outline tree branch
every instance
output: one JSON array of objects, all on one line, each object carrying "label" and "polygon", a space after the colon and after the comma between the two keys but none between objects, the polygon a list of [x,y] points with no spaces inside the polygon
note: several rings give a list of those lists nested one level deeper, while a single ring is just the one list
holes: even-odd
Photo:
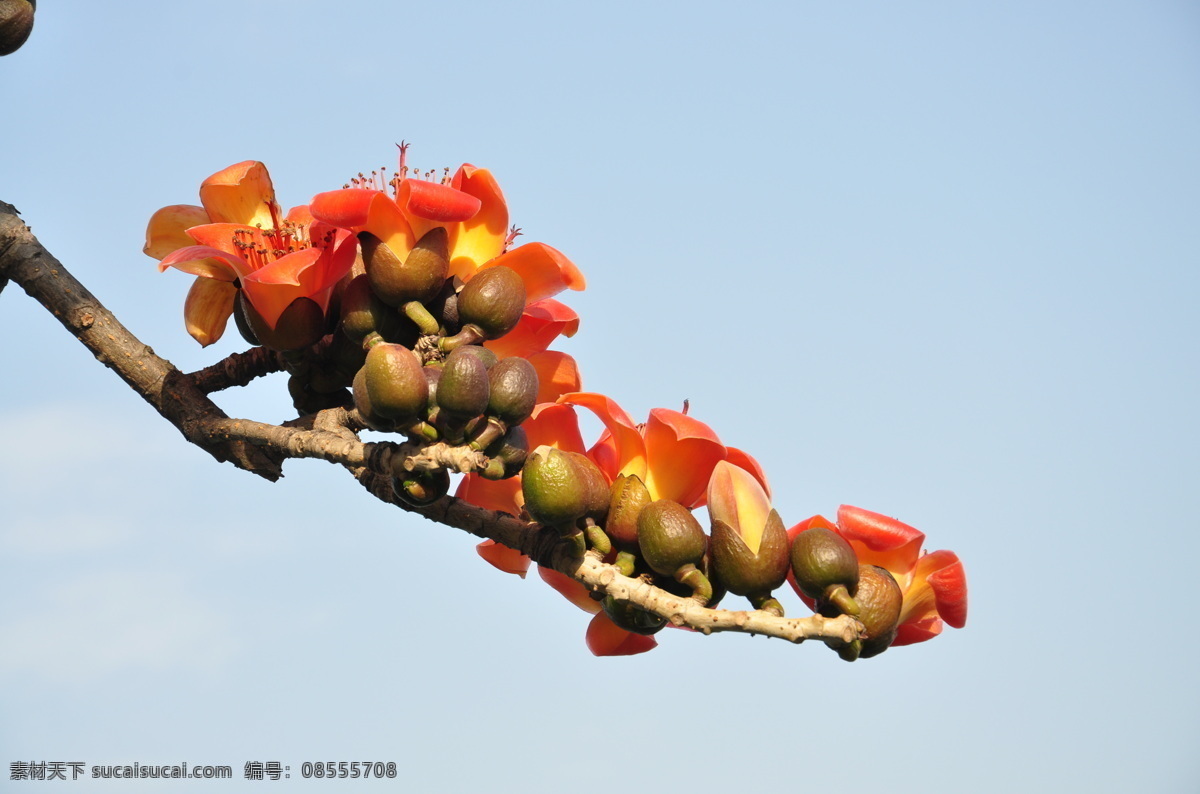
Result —
[{"label": "tree branch", "polygon": [[52,313],[66,329],[165,418],[178,428],[188,440],[199,445],[219,461],[226,461],[273,481],[282,476],[279,459],[242,442],[218,443],[192,435],[197,421],[226,415],[188,378],[167,361],[159,357],[127,329],[38,242],[11,205],[0,201],[0,279],[11,279]]},{"label": "tree branch", "polygon": [[447,469],[466,473],[487,466],[487,457],[469,447],[419,443],[363,442],[354,431],[364,426],[355,412],[336,407],[279,426],[226,416],[206,395],[210,392],[247,383],[257,377],[284,368],[280,355],[261,348],[238,354],[189,375],[180,372],[134,336],[34,238],[12,206],[0,201],[0,289],[11,279],[46,308],[101,361],[194,443],[216,457],[274,481],[282,476],[281,462],[288,458],[319,458],[345,466],[377,498],[434,521],[513,548],[591,588],[703,633],[733,631],[777,637],[795,642],[814,638],[842,644],[858,637],[862,625],[850,617],[780,618],[763,611],[734,611],[701,607],[694,599],[675,596],[642,580],[625,576],[590,552],[582,558],[572,557],[571,546],[554,530],[447,496],[422,508],[394,500],[390,478],[415,470]]}]

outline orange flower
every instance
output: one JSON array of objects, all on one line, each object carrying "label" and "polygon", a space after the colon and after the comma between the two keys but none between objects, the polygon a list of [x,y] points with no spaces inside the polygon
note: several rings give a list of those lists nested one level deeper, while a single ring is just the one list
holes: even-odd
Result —
[{"label": "orange flower", "polygon": [[519,326],[502,339],[486,343],[501,356],[527,355],[544,350],[558,334],[573,335],[578,326],[578,315],[563,305],[548,299],[565,289],[582,290],[585,286],[584,276],[564,254],[543,243],[530,243],[508,250],[512,237],[508,229],[508,206],[491,172],[464,163],[450,178],[435,182],[409,175],[406,163],[407,145],[401,144],[400,166],[394,178],[375,172],[340,190],[317,194],[311,205],[314,218],[355,233],[368,232],[388,246],[402,260],[425,233],[436,227],[446,228],[450,253],[449,275],[468,281],[481,269],[505,264],[525,281],[527,308]]},{"label": "orange flower", "polygon": [[[897,636],[892,647],[925,641],[941,633],[944,623],[959,629],[965,625],[967,613],[967,584],[962,563],[954,552],[942,550],[921,554],[926,535],[915,528],[883,515],[847,505],[841,505],[835,525],[820,515],[809,518],[788,530],[789,540],[810,527],[824,527],[835,531],[848,541],[858,556],[859,562],[885,568],[893,575],[904,595]],[[814,603],[801,593],[801,598],[812,608]]]},{"label": "orange flower", "polygon": [[201,205],[170,205],[155,212],[148,225],[144,252],[160,261],[160,272],[172,267],[197,276],[184,305],[185,324],[190,335],[205,346],[216,342],[223,334],[239,288],[270,328],[274,330],[282,313],[301,297],[314,301],[323,313],[327,308],[333,286],[353,267],[355,246],[348,233],[314,221],[306,206],[295,207],[283,218],[267,169],[260,161],[244,161],[217,172],[203,182],[200,189]]}]

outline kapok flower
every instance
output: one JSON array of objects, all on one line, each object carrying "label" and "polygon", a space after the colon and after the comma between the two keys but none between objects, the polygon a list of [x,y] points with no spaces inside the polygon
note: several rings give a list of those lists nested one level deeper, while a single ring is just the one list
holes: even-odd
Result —
[{"label": "kapok flower", "polygon": [[718,462],[712,472],[708,487],[708,509],[712,522],[711,552],[713,573],[730,592],[748,597],[757,609],[772,609],[782,615],[782,606],[769,595],[785,581],[789,564],[789,542],[780,517],[772,507],[768,495],[757,479],[744,469],[724,460]]},{"label": "kapok flower", "polygon": [[[836,525],[820,515],[804,520],[788,530],[789,540],[810,527],[824,527],[835,531],[848,541],[862,564],[876,565],[889,571],[903,592],[903,602],[896,639],[891,644],[896,646],[925,641],[941,633],[944,623],[959,629],[965,625],[967,614],[967,585],[963,566],[955,552],[942,550],[921,554],[925,534],[893,518],[852,506],[843,505],[839,507]],[[800,593],[801,597],[811,608],[813,601]]]},{"label": "kapok flower", "polygon": [[561,304],[546,300],[565,289],[582,290],[585,286],[584,276],[564,254],[543,243],[530,243],[508,250],[515,232],[508,231],[508,207],[497,183],[489,171],[465,163],[452,175],[436,181],[410,174],[406,163],[407,145],[401,143],[400,166],[390,179],[385,172],[360,177],[344,188],[315,195],[311,207],[314,218],[357,233],[366,232],[381,241],[399,258],[404,260],[423,235],[437,227],[446,229],[449,249],[449,276],[468,281],[482,269],[503,265],[515,271],[526,285],[526,312],[519,325],[506,336],[503,355],[526,355],[543,350],[560,332],[570,336],[578,326],[578,316]]},{"label": "kapok flower", "polygon": [[185,323],[189,334],[204,346],[214,343],[223,335],[239,287],[252,308],[273,331],[283,313],[299,299],[312,300],[324,315],[334,285],[352,268],[356,249],[349,233],[314,221],[306,206],[295,207],[283,217],[267,169],[260,161],[244,161],[217,172],[203,182],[200,189],[201,206],[171,205],[156,211],[149,222],[144,252],[160,261],[160,272],[172,267],[197,276],[185,302]]}]

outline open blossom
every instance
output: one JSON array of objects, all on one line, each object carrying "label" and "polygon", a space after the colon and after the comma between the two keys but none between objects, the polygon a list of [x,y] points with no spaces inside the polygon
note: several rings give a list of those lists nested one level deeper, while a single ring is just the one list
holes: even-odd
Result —
[{"label": "open blossom", "polygon": [[348,232],[314,221],[306,206],[297,206],[284,215],[277,201],[267,168],[261,162],[247,161],[225,168],[203,181],[200,190],[201,205],[170,205],[155,212],[148,225],[144,252],[160,261],[160,272],[172,267],[197,277],[184,304],[185,324],[190,335],[206,347],[222,337],[239,289],[268,327],[274,330],[281,316],[298,299],[312,300],[323,314],[327,310],[333,286],[354,266],[355,245]]},{"label": "open blossom", "polygon": [[[825,527],[838,533],[850,543],[861,563],[879,566],[889,571],[901,588],[903,599],[897,635],[891,645],[896,646],[925,641],[941,633],[944,623],[959,629],[965,625],[967,614],[967,584],[962,563],[954,552],[942,550],[921,554],[926,535],[918,530],[893,518],[852,506],[839,506],[836,524],[821,516],[813,516],[788,530],[789,540],[810,527]],[[801,597],[811,607],[814,603],[801,593]]]},{"label": "open blossom", "polygon": [[502,264],[519,274],[526,288],[526,309],[516,328],[500,339],[485,343],[501,357],[519,355],[528,357],[544,350],[559,335],[571,336],[577,331],[579,318],[574,311],[552,298],[564,289],[581,290],[586,286],[582,273],[565,255],[545,243],[533,242],[509,249],[513,234],[508,229],[508,207],[497,182],[488,170],[464,163],[451,177],[440,179],[421,178],[415,171],[411,173],[406,163],[407,146],[402,144],[399,169],[392,178],[374,171],[370,177],[361,177],[342,189],[318,194],[310,204],[314,218],[349,231],[372,235],[403,260],[424,234],[435,228],[446,229],[449,251],[449,276],[468,281],[480,270]]}]

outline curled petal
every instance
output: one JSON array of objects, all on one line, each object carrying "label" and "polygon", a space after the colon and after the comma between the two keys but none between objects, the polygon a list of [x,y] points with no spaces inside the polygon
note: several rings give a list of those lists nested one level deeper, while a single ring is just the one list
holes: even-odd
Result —
[{"label": "curled petal", "polygon": [[653,409],[643,431],[647,460],[645,483],[653,499],[671,499],[691,509],[704,503],[705,493],[715,466],[727,456],[727,451],[709,426],[685,414],[667,409]]},{"label": "curled petal", "polygon": [[488,539],[477,545],[476,550],[479,556],[501,571],[518,575],[524,579],[531,564],[531,559],[518,551]]},{"label": "curled petal", "polygon": [[[921,556],[912,572],[912,580],[905,594],[904,612],[919,618],[916,611],[922,606],[934,612],[954,629],[965,626],[967,614],[967,585],[964,568],[957,555],[952,551],[940,550]],[[927,598],[933,603],[920,604],[922,594],[919,589],[923,583],[928,592]],[[910,610],[910,592],[914,603]]]},{"label": "curled petal", "polygon": [[143,250],[147,255],[159,260],[176,250],[193,244],[193,238],[187,235],[186,230],[191,227],[209,223],[210,219],[203,207],[192,205],[170,205],[157,210],[151,217],[146,229],[146,240]]},{"label": "curled petal", "polygon": [[435,227],[459,223],[471,219],[480,209],[480,200],[451,186],[419,179],[406,179],[400,182],[395,202],[412,228],[415,238],[419,240],[425,233]]},{"label": "curled petal", "polygon": [[538,573],[545,582],[562,595],[569,601],[583,610],[590,613],[599,613],[602,609],[600,603],[591,597],[590,592],[587,587],[580,582],[553,569],[539,565]]},{"label": "curled petal", "polygon": [[477,506],[519,517],[523,507],[523,498],[519,476],[501,480],[490,480],[471,472],[463,478],[456,491],[456,497]]},{"label": "curled petal", "polygon": [[[397,205],[389,196],[381,191],[361,188],[347,188],[317,194],[309,205],[309,212],[316,221],[356,232],[367,231],[385,243],[400,257],[405,258],[415,243],[416,238],[410,225]],[[314,229],[309,232],[315,240],[318,229]]]},{"label": "curled petal", "polygon": [[735,447],[726,447],[727,454],[726,460],[747,471],[757,479],[769,498],[773,494],[764,471],[758,461],[747,453]]},{"label": "curled petal", "polygon": [[916,563],[925,539],[924,533],[893,518],[852,506],[843,505],[838,508],[837,522],[839,533],[849,541],[858,555],[860,563],[873,564],[887,569],[900,580],[907,576]]},{"label": "curled petal", "polygon": [[472,218],[450,227],[450,276],[456,275],[466,280],[484,263],[499,256],[502,252],[507,233],[509,218],[506,202],[496,181],[488,170],[476,168],[469,164],[463,164],[452,178],[451,186],[480,201],[480,208]]},{"label": "curled petal", "polygon": [[533,366],[539,377],[538,403],[554,403],[562,394],[579,391],[581,387],[581,379],[576,360],[569,355],[558,351],[547,350],[529,355],[527,359]]},{"label": "curled petal", "polygon": [[572,406],[555,403],[542,403],[535,406],[531,416],[521,426],[525,429],[530,449],[545,445],[566,451],[584,453],[585,447],[580,431],[577,416]]},{"label": "curled petal", "polygon": [[219,340],[223,334],[228,320],[232,313],[237,292],[236,287],[230,282],[204,277],[197,277],[190,289],[185,301],[184,314],[186,331],[203,346],[208,346]]},{"label": "curled petal", "polygon": [[579,316],[569,307],[553,299],[546,299],[526,306],[522,316],[514,329],[498,339],[489,341],[484,345],[501,357],[519,356],[526,357],[544,350],[560,336],[572,337],[579,328]]},{"label": "curled petal", "polygon": [[309,248],[293,252],[245,276],[241,281],[246,297],[270,327],[275,328],[281,314],[295,299],[303,297],[313,299],[324,308],[327,303],[327,295],[322,294],[324,274],[320,268],[315,267],[322,254],[321,249]]},{"label": "curled petal", "polygon": [[203,182],[200,189],[201,202],[212,221],[245,224],[251,226],[261,225],[263,229],[276,226],[275,215],[278,211],[272,182],[264,164],[257,161],[244,161],[217,172]]},{"label": "curled petal", "polygon": [[527,301],[531,303],[557,294],[565,289],[583,290],[587,284],[580,270],[564,255],[545,243],[534,242],[517,247],[488,262],[485,267],[504,265],[516,271],[522,278],[526,287]]},{"label": "curled petal", "polygon": [[900,646],[923,642],[939,635],[943,629],[943,621],[935,615],[922,620],[905,622],[898,626],[896,638],[892,641],[891,646]]},{"label": "curled petal", "polygon": [[252,270],[251,266],[240,257],[209,246],[193,245],[176,250],[163,259],[157,267],[161,273],[171,266],[190,274],[220,281],[233,282],[249,274]]},{"label": "curled petal", "polygon": [[612,399],[602,394],[577,392],[563,395],[558,402],[588,408],[604,423],[611,439],[604,443],[611,444],[613,455],[592,455],[594,459],[611,480],[622,474],[634,474],[645,482],[647,467],[647,455],[645,442],[637,426],[625,411]]},{"label": "curled petal", "polygon": [[624,656],[644,653],[658,646],[654,637],[641,635],[621,629],[605,613],[601,612],[595,615],[589,624],[585,638],[589,650],[596,656]]}]

